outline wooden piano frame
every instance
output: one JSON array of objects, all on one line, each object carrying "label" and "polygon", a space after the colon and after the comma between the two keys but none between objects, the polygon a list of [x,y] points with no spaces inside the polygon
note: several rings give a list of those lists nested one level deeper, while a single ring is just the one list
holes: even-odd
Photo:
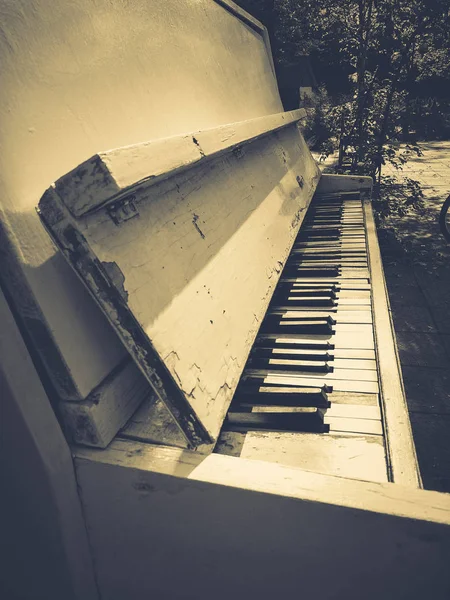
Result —
[{"label": "wooden piano frame", "polygon": [[[68,330],[77,328],[76,317],[92,306],[84,295],[79,313],[72,279],[60,282],[63,292],[41,307],[28,286],[18,238],[31,256],[37,239],[39,258],[52,250],[39,248],[40,228],[7,229],[5,290],[0,293],[1,317],[0,371],[3,429],[13,499],[3,515],[12,535],[8,554],[14,555],[26,588],[45,600],[216,600],[243,599],[447,600],[450,596],[450,496],[422,489],[406,406],[370,200],[371,181],[367,178],[321,175],[296,125],[305,113],[301,110],[282,113],[266,28],[229,0],[170,3],[185,28],[174,26],[164,2],[155,3],[171,30],[166,42],[176,49],[169,55],[152,39],[135,51],[129,111],[140,110],[139,119],[121,122],[124,132],[134,122],[133,136],[145,135],[136,124],[148,121],[149,137],[176,132],[183,134],[99,153],[60,178],[44,193],[38,212],[55,243],[110,321],[95,329],[95,311],[82,322],[84,334],[74,338],[91,344],[84,357],[87,381],[72,371],[83,348],[69,357],[72,339],[51,315],[57,303]],[[372,305],[382,419],[384,480],[371,482],[370,467],[358,477],[285,463],[281,445],[265,460],[220,454],[217,442],[258,331],[315,192],[332,194],[356,190],[363,203],[372,288]],[[100,48],[96,68],[112,72],[100,96],[97,112],[111,99],[106,120],[94,121],[97,132],[122,114],[125,83],[116,68],[136,32],[116,21],[123,45],[116,48],[102,28],[90,26],[93,37],[79,36],[87,59]],[[39,127],[46,142],[25,155],[37,159],[51,146],[79,151],[102,138],[92,130],[58,144],[59,124],[85,130],[83,107],[67,116],[65,104],[55,129],[52,103],[47,103]],[[196,35],[207,28],[210,34],[185,57],[193,65],[184,84],[196,93],[186,107],[172,73],[162,98],[163,113],[155,111],[146,91],[159,95],[166,81],[151,74],[170,72]],[[91,96],[91,88],[79,88],[77,44],[70,46],[75,72],[51,80],[64,96]],[[147,23],[153,22],[152,3],[132,2],[125,8],[137,23],[146,10]],[[76,7],[82,24],[101,19],[104,6]],[[37,4],[22,11],[20,25],[41,25],[42,15]],[[37,107],[48,99],[47,79],[36,83]],[[64,277],[55,266],[41,283],[53,292],[51,277]],[[197,65],[197,58],[210,43],[218,51]],[[108,139],[121,146],[131,138],[117,131]],[[35,58],[32,51],[25,62],[12,63],[18,74]],[[115,351],[102,353],[104,340],[118,342]],[[212,68],[219,78],[210,96],[208,87]],[[61,20],[74,14],[68,1],[61,9]],[[137,72],[147,90],[141,94]],[[359,457],[346,453],[348,465]],[[164,119],[170,127],[153,126]],[[189,128],[214,127],[188,133]],[[52,37],[56,51],[63,46]],[[192,18],[200,20],[191,32]]]},{"label": "wooden piano frame", "polygon": [[[450,580],[445,575],[450,549],[449,527],[450,504],[446,495],[422,490],[407,409],[370,199],[372,181],[364,177],[321,175],[310,164],[308,178],[296,177],[308,205],[314,192],[328,194],[358,190],[363,203],[373,295],[372,306],[389,483],[379,483],[330,475],[265,461],[227,456],[212,452],[218,431],[209,445],[200,444],[197,450],[180,447],[179,434],[162,419],[160,429],[150,426],[147,440],[126,435],[127,428],[113,431],[113,440],[103,449],[77,445],[72,448],[78,485],[100,588],[107,599],[154,597],[161,598],[227,598],[233,594],[240,598],[306,597],[331,598],[425,598],[432,582],[439,598],[446,597]],[[211,145],[205,153],[201,132],[192,136],[202,151],[196,155],[172,154],[171,165],[158,166],[142,178],[142,166],[148,164],[149,156],[156,156],[155,147],[132,148],[133,162],[128,161],[130,150],[113,152],[110,161],[95,156],[81,172],[107,170],[97,179],[89,175],[86,186],[76,170],[52,186],[44,196],[39,208],[43,222],[69,261],[89,286],[89,277],[82,276],[68,234],[77,218],[83,219],[98,208],[92,204],[99,197],[103,211],[112,189],[102,192],[103,181],[113,188],[114,201],[155,183],[164,182],[198,164],[215,165],[214,160],[228,161],[227,152],[239,159],[245,144],[257,143],[266,137],[278,144],[280,128],[300,137],[295,124],[301,115],[297,112],[256,121],[249,131],[239,124],[229,127],[226,137],[223,131],[204,132]],[[94,287],[89,288],[120,334],[124,321],[116,322],[107,297]],[[177,138],[158,143],[156,150],[166,145],[192,150],[192,144]],[[137,210],[134,199],[124,214],[127,221]],[[139,178],[119,169],[128,164],[139,174]],[[268,293],[257,310],[264,311],[271,297]],[[97,422],[94,412],[86,411],[94,430]],[[288,254],[295,236],[290,236]],[[109,283],[117,285],[112,274]],[[312,160],[303,153],[305,162]]]}]

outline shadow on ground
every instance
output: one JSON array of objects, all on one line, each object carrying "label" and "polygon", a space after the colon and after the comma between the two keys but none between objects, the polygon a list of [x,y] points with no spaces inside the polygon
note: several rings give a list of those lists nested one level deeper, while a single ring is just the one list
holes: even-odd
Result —
[{"label": "shadow on ground", "polygon": [[450,246],[439,232],[438,217],[441,205],[450,191],[450,143],[439,142],[439,153],[434,142],[420,144],[424,155],[408,162],[409,168],[408,176],[420,181],[424,172],[428,182],[437,162],[439,174],[443,175],[436,186],[424,186],[425,208],[419,213],[412,211],[405,216],[391,216],[379,223],[379,238],[398,346],[408,406],[424,488],[450,492],[450,255]]}]

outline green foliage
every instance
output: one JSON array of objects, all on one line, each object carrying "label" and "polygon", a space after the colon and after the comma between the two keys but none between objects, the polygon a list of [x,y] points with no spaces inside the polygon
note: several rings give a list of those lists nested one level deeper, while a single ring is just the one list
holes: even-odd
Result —
[{"label": "green foliage", "polygon": [[412,210],[420,213],[424,208],[424,196],[419,182],[408,177],[404,177],[402,182],[392,176],[381,176],[380,184],[378,192],[373,201],[374,208],[377,214],[378,218],[382,219],[390,215],[404,216]]},{"label": "green foliage", "polygon": [[307,106],[308,118],[304,133],[311,147],[327,155],[340,146],[340,155],[351,158],[339,171],[371,175],[374,179],[379,215],[396,213],[401,215],[412,209],[421,210],[422,196],[417,182],[405,177],[400,184],[392,178],[383,176],[382,169],[388,163],[398,169],[419,149],[412,144],[400,152],[397,141],[450,137],[450,0],[271,0],[237,0],[240,5],[252,12],[268,26],[277,66],[292,65],[306,54],[310,56],[322,84],[315,100]]},{"label": "green foliage", "polygon": [[383,164],[392,159],[392,155],[383,149],[387,143],[417,135],[434,136],[450,135],[450,0],[271,0],[238,0],[239,4],[263,20],[270,30],[277,65],[293,65],[301,55],[309,54],[322,77],[327,93],[320,92],[318,98],[324,102],[322,107],[316,105],[314,115],[315,130],[307,130],[317,149],[332,148],[335,139],[345,135],[349,145],[353,146],[357,155],[354,170],[371,174],[379,181]]}]

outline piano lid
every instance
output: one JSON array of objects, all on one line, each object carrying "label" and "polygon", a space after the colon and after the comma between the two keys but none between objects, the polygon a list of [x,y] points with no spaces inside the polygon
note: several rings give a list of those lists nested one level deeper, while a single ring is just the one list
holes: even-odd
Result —
[{"label": "piano lid", "polygon": [[45,192],[39,204],[39,214],[49,233],[102,309],[161,401],[166,405],[184,435],[187,445],[196,446],[216,440],[257,332],[321,174],[295,124],[304,111],[292,111],[206,131],[116,150],[96,156],[59,180]]}]

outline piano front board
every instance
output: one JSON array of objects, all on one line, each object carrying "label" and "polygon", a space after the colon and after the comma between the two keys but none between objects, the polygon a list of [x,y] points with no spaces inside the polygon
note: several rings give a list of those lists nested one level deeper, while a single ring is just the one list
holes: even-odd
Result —
[{"label": "piano front board", "polygon": [[[156,184],[129,185],[119,201],[112,200],[82,211],[69,210],[58,182],[45,193],[39,205],[41,218],[60,249],[97,301],[159,398],[169,408],[189,447],[216,440],[257,332],[314,192],[320,173],[296,125],[284,123],[284,127],[208,160],[204,160]],[[72,174],[71,191],[86,184],[79,169]]]}]

